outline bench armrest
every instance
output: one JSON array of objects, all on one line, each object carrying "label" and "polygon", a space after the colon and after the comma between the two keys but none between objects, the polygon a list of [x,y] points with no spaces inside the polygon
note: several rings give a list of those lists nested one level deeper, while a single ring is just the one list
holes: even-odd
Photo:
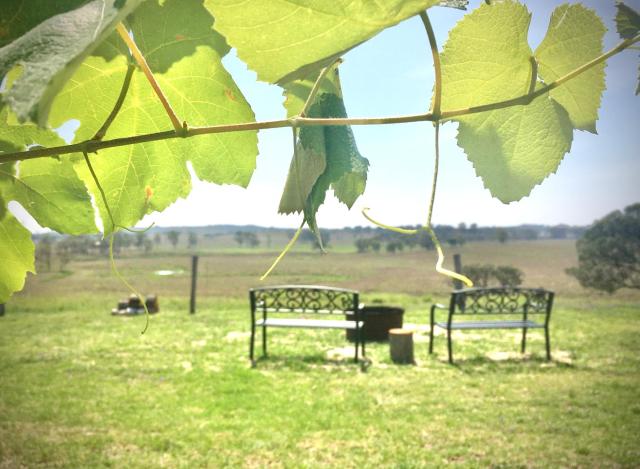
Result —
[{"label": "bench armrest", "polygon": [[438,303],[432,305],[432,308],[443,309],[445,310],[448,309],[445,305]]}]

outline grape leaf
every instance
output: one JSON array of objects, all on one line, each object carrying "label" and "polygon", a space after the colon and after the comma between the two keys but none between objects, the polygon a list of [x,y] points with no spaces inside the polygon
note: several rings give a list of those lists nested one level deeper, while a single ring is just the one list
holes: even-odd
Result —
[{"label": "grape leaf", "polygon": [[640,31],[640,14],[630,7],[621,2],[616,2],[617,12],[615,19],[617,31],[622,39],[630,39],[637,35]]},{"label": "grape leaf", "polygon": [[[337,198],[350,208],[365,189],[368,160],[360,155],[350,128],[346,126],[316,126],[300,128],[296,152],[292,161],[287,181],[281,200],[279,211],[283,213],[303,212],[307,224],[320,240],[315,216],[318,209],[324,202],[327,190],[332,187]],[[313,103],[306,114],[310,117],[339,118],[346,117],[336,63],[326,74]],[[290,83],[285,88],[289,105],[288,112],[299,113],[307,97],[303,94],[290,94],[289,87],[296,92],[300,91],[299,83]],[[290,101],[289,96],[294,96]]]},{"label": "grape leaf", "polygon": [[205,0],[205,5],[216,18],[216,27],[238,51],[238,56],[257,72],[259,80],[275,83],[284,83],[304,77],[310,72],[328,65],[349,50],[380,32],[438,3],[438,0],[387,0],[383,2],[364,0],[336,0],[329,2],[318,0],[254,0],[250,3],[231,0]]},{"label": "grape leaf", "polygon": [[368,166],[368,161],[364,158],[353,158],[351,170],[343,175],[337,182],[332,183],[332,188],[337,199],[346,205],[350,209],[360,195],[364,193],[366,186]]},{"label": "grape leaf", "polygon": [[[16,200],[30,213],[41,226],[48,227],[60,232],[79,234],[96,232],[93,209],[90,197],[85,186],[75,173],[72,162],[52,157],[20,161],[18,169],[14,163],[0,163],[0,188],[6,201]],[[21,151],[33,145],[48,146],[63,145],[64,141],[52,131],[39,128],[33,124],[11,125],[7,121],[7,107],[0,114],[0,152],[13,151]]]},{"label": "grape leaf", "polygon": [[[283,94],[285,97],[284,104],[288,118],[296,116],[300,114],[314,85],[322,71],[318,70],[313,70],[304,77],[287,83],[283,87]],[[336,81],[329,78],[330,79],[323,79],[319,84],[317,96],[323,93],[341,94],[341,90],[338,89]],[[334,71],[341,61],[337,61],[333,68]]]},{"label": "grape leaf", "polygon": [[476,172],[493,195],[505,203],[518,200],[527,195],[550,174],[555,172],[563,157],[571,148],[573,129],[567,112],[555,101],[542,96],[525,106],[508,108],[461,120],[458,132],[458,143],[466,152],[473,164]]},{"label": "grape leaf", "polygon": [[[621,2],[617,2],[616,6],[618,10],[615,18],[617,31],[622,39],[630,39],[637,35],[640,31],[640,14],[633,9]],[[636,95],[640,94],[640,64],[638,72],[639,70],[638,84],[635,93]]]},{"label": "grape leaf", "polygon": [[306,201],[318,178],[324,173],[326,166],[324,131],[323,127],[302,127],[300,131],[300,137],[296,143],[296,150],[292,159],[284,189],[278,209],[279,213],[289,214],[304,211]]},{"label": "grape leaf", "polygon": [[[462,116],[454,119],[459,122],[458,143],[464,150],[484,184],[494,196],[506,203],[517,200],[529,194],[533,187],[555,171],[563,156],[570,148],[572,137],[571,123],[564,109],[545,95],[524,106],[519,106]],[[442,106],[446,111],[510,99],[527,93],[531,86],[531,50],[527,42],[530,15],[525,7],[511,0],[490,5],[484,4],[459,22],[451,31],[442,53]]]},{"label": "grape leaf", "polygon": [[[598,16],[594,12],[579,4],[571,5],[565,4],[555,9],[552,14],[550,23],[545,37],[535,52],[535,57],[538,63],[538,73],[545,82],[550,83],[596,57],[602,53],[602,42],[606,29]],[[575,128],[596,133],[596,123],[602,93],[605,88],[605,64],[601,63],[572,79],[550,92],[550,96],[566,109]]]},{"label": "grape leaf", "polygon": [[[0,49],[0,76],[4,76],[17,66],[21,68],[21,75],[4,95],[3,100],[10,105],[21,121],[29,119],[44,126],[51,102],[57,93],[86,56],[108,35],[116,24],[137,7],[142,0],[91,0],[67,12],[50,17],[36,26],[25,34]],[[47,3],[49,0],[40,0],[34,5],[32,1],[29,8],[37,8],[37,3]],[[25,21],[25,17],[17,16],[14,21]],[[16,29],[22,28],[18,23]]]},{"label": "grape leaf", "polygon": [[[36,2],[32,0],[0,0],[0,10],[6,14],[0,17],[0,47],[4,46],[27,32],[45,20],[55,15],[67,12],[78,7],[87,2],[87,0],[59,0],[53,1],[49,0]],[[9,10],[10,14],[5,13]]]},{"label": "grape leaf", "polygon": [[[158,1],[146,1],[131,18],[132,32],[157,80],[178,116],[192,126],[253,121],[254,115],[244,97],[222,65],[220,53],[229,51],[223,38],[212,29],[213,19],[200,3],[169,0],[160,5]],[[190,160],[198,177],[209,182],[247,185],[255,168],[257,149],[257,131],[204,135],[187,139],[164,140],[139,145],[102,150],[91,159],[117,224],[131,226],[147,213],[163,209],[190,191],[190,177],[185,163]],[[115,34],[102,44],[93,56],[87,58],[54,102],[50,122],[54,127],[72,118],[80,119],[81,125],[75,137],[76,142],[88,139],[99,129],[117,99],[128,62],[121,40]],[[155,132],[171,128],[170,121],[142,72],[136,70],[132,78],[128,94],[116,119],[107,132],[107,139],[139,133]],[[77,168],[96,198],[104,221],[107,214],[96,187],[83,163],[78,161]],[[105,224],[105,230],[110,231],[110,224]]]},{"label": "grape leaf", "polygon": [[35,273],[34,259],[34,251],[35,251],[30,232],[19,223],[12,214],[3,208],[4,215],[0,219],[0,251],[4,257],[0,263],[0,303],[4,303],[10,296],[13,292],[21,290],[23,288],[26,275],[27,272]]}]

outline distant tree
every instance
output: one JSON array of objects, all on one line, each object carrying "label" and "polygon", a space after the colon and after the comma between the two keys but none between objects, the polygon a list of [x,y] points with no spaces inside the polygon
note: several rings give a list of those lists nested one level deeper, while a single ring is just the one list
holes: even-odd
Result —
[{"label": "distant tree", "polygon": [[552,239],[566,239],[567,237],[568,231],[568,227],[564,225],[556,225],[558,226],[554,226],[549,229],[550,235]]},{"label": "distant tree", "polygon": [[398,251],[402,251],[404,248],[404,246],[402,242],[398,240],[395,240],[388,242],[385,247],[387,252],[392,253],[394,253]]},{"label": "distant tree", "polygon": [[525,228],[527,229],[523,229],[521,233],[521,237],[526,240],[534,240],[538,239],[538,233],[536,230],[529,228]]},{"label": "distant tree", "polygon": [[495,266],[491,264],[470,264],[463,267],[463,273],[474,282],[474,286],[481,287],[486,287],[497,284],[503,287],[513,287],[518,286],[522,283],[524,275],[520,269],[510,266]]},{"label": "distant tree", "polygon": [[370,248],[370,243],[369,239],[361,238],[359,238],[355,240],[355,245],[358,253],[363,253],[367,252]]},{"label": "distant tree", "polygon": [[379,252],[381,248],[381,244],[379,240],[375,239],[372,239],[370,242],[371,249],[375,252]]},{"label": "distant tree", "polygon": [[464,222],[460,222],[458,226],[458,230],[463,232],[466,231],[467,228],[465,223]]},{"label": "distant tree", "polygon": [[196,232],[190,231],[188,234],[188,247],[191,249],[195,247],[198,243],[198,236]]},{"label": "distant tree", "polygon": [[624,208],[624,213],[617,211],[610,213],[587,230],[576,245],[578,253],[578,267],[567,269],[568,273],[576,277],[582,286],[612,293],[621,288],[640,289],[640,202]]},{"label": "distant tree", "polygon": [[418,239],[418,243],[423,249],[428,250],[433,250],[435,247],[432,240],[430,236],[426,231],[422,230],[420,230],[417,235]]},{"label": "distant tree", "polygon": [[156,245],[160,245],[161,243],[162,242],[160,233],[156,233],[154,236],[154,242]]},{"label": "distant tree", "polygon": [[171,230],[166,233],[166,235],[170,243],[172,244],[173,248],[176,248],[179,240],[180,234],[180,232],[175,230]]},{"label": "distant tree", "polygon": [[61,272],[65,270],[65,268],[72,259],[73,247],[72,237],[67,237],[56,243],[55,248],[55,252],[58,259],[59,269]]},{"label": "distant tree", "polygon": [[235,241],[241,246],[246,245],[250,247],[257,247],[260,243],[260,242],[255,232],[249,232],[237,231],[234,235]]},{"label": "distant tree", "polygon": [[141,249],[144,247],[145,241],[147,238],[147,236],[145,232],[136,232],[135,235],[135,244],[136,248]]},{"label": "distant tree", "polygon": [[509,286],[513,287],[518,286],[522,284],[524,274],[521,270],[515,267],[509,266],[497,266],[493,271],[493,275],[500,285],[500,286],[505,287]]},{"label": "distant tree", "polygon": [[153,248],[153,243],[150,239],[146,238],[145,237],[143,247],[145,254],[147,254],[151,252]]},{"label": "distant tree", "polygon": [[240,231],[236,231],[234,235],[234,239],[238,245],[239,244],[241,246],[244,244],[245,240],[244,233]]},{"label": "distant tree", "polygon": [[35,257],[36,261],[40,266],[40,270],[49,271],[51,270],[52,257],[53,249],[53,241],[50,235],[46,234],[41,237],[36,245]]},{"label": "distant tree", "polygon": [[494,265],[486,264],[483,265],[479,264],[469,264],[463,267],[463,274],[473,281],[474,286],[481,287],[485,287],[489,286],[490,280],[494,273],[495,269]]},{"label": "distant tree", "polygon": [[508,239],[508,232],[503,228],[497,228],[495,232],[496,239],[502,244],[506,243]]},{"label": "distant tree", "polygon": [[260,241],[256,233],[252,232],[248,232],[246,233],[245,233],[247,241],[246,242],[249,247],[254,248],[260,245]]}]

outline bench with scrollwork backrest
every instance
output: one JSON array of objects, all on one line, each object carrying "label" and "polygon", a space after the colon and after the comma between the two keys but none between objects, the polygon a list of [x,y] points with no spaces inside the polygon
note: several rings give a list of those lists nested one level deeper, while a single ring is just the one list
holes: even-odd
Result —
[{"label": "bench with scrollwork backrest", "polygon": [[[446,328],[449,362],[453,364],[452,341],[451,330],[488,329],[522,329],[521,353],[525,353],[527,329],[544,329],[545,335],[547,360],[550,360],[549,321],[554,297],[554,293],[548,290],[511,287],[498,287],[496,288],[473,288],[456,290],[452,292],[448,308],[440,304],[432,305],[430,315],[430,338],[429,353],[433,353],[434,327]],[[448,310],[447,322],[436,322],[435,315],[437,309]],[[506,317],[510,319],[501,319]]]},{"label": "bench with scrollwork backrest", "polygon": [[[254,349],[256,328],[262,328],[262,335],[263,355],[267,355],[267,327],[274,327],[329,329],[351,329],[356,331],[355,350],[355,361],[358,361],[359,348],[361,347],[363,358],[365,354],[365,346],[362,334],[363,319],[361,317],[362,309],[359,303],[359,295],[357,291],[321,286],[311,286],[285,285],[256,288],[249,290],[251,317],[250,359],[254,363]],[[347,314],[355,319],[345,319]]]}]

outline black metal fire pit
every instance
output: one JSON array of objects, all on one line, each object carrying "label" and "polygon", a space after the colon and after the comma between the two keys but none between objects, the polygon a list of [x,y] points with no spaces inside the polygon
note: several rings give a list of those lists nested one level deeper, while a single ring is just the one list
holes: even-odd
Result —
[{"label": "black metal fire pit", "polygon": [[[362,310],[362,316],[365,323],[362,332],[364,341],[388,341],[388,331],[393,328],[402,328],[404,309],[399,307],[387,306],[365,306]],[[354,342],[356,337],[356,330],[346,330],[347,340]],[[353,314],[347,314],[347,319],[354,320]]]}]

